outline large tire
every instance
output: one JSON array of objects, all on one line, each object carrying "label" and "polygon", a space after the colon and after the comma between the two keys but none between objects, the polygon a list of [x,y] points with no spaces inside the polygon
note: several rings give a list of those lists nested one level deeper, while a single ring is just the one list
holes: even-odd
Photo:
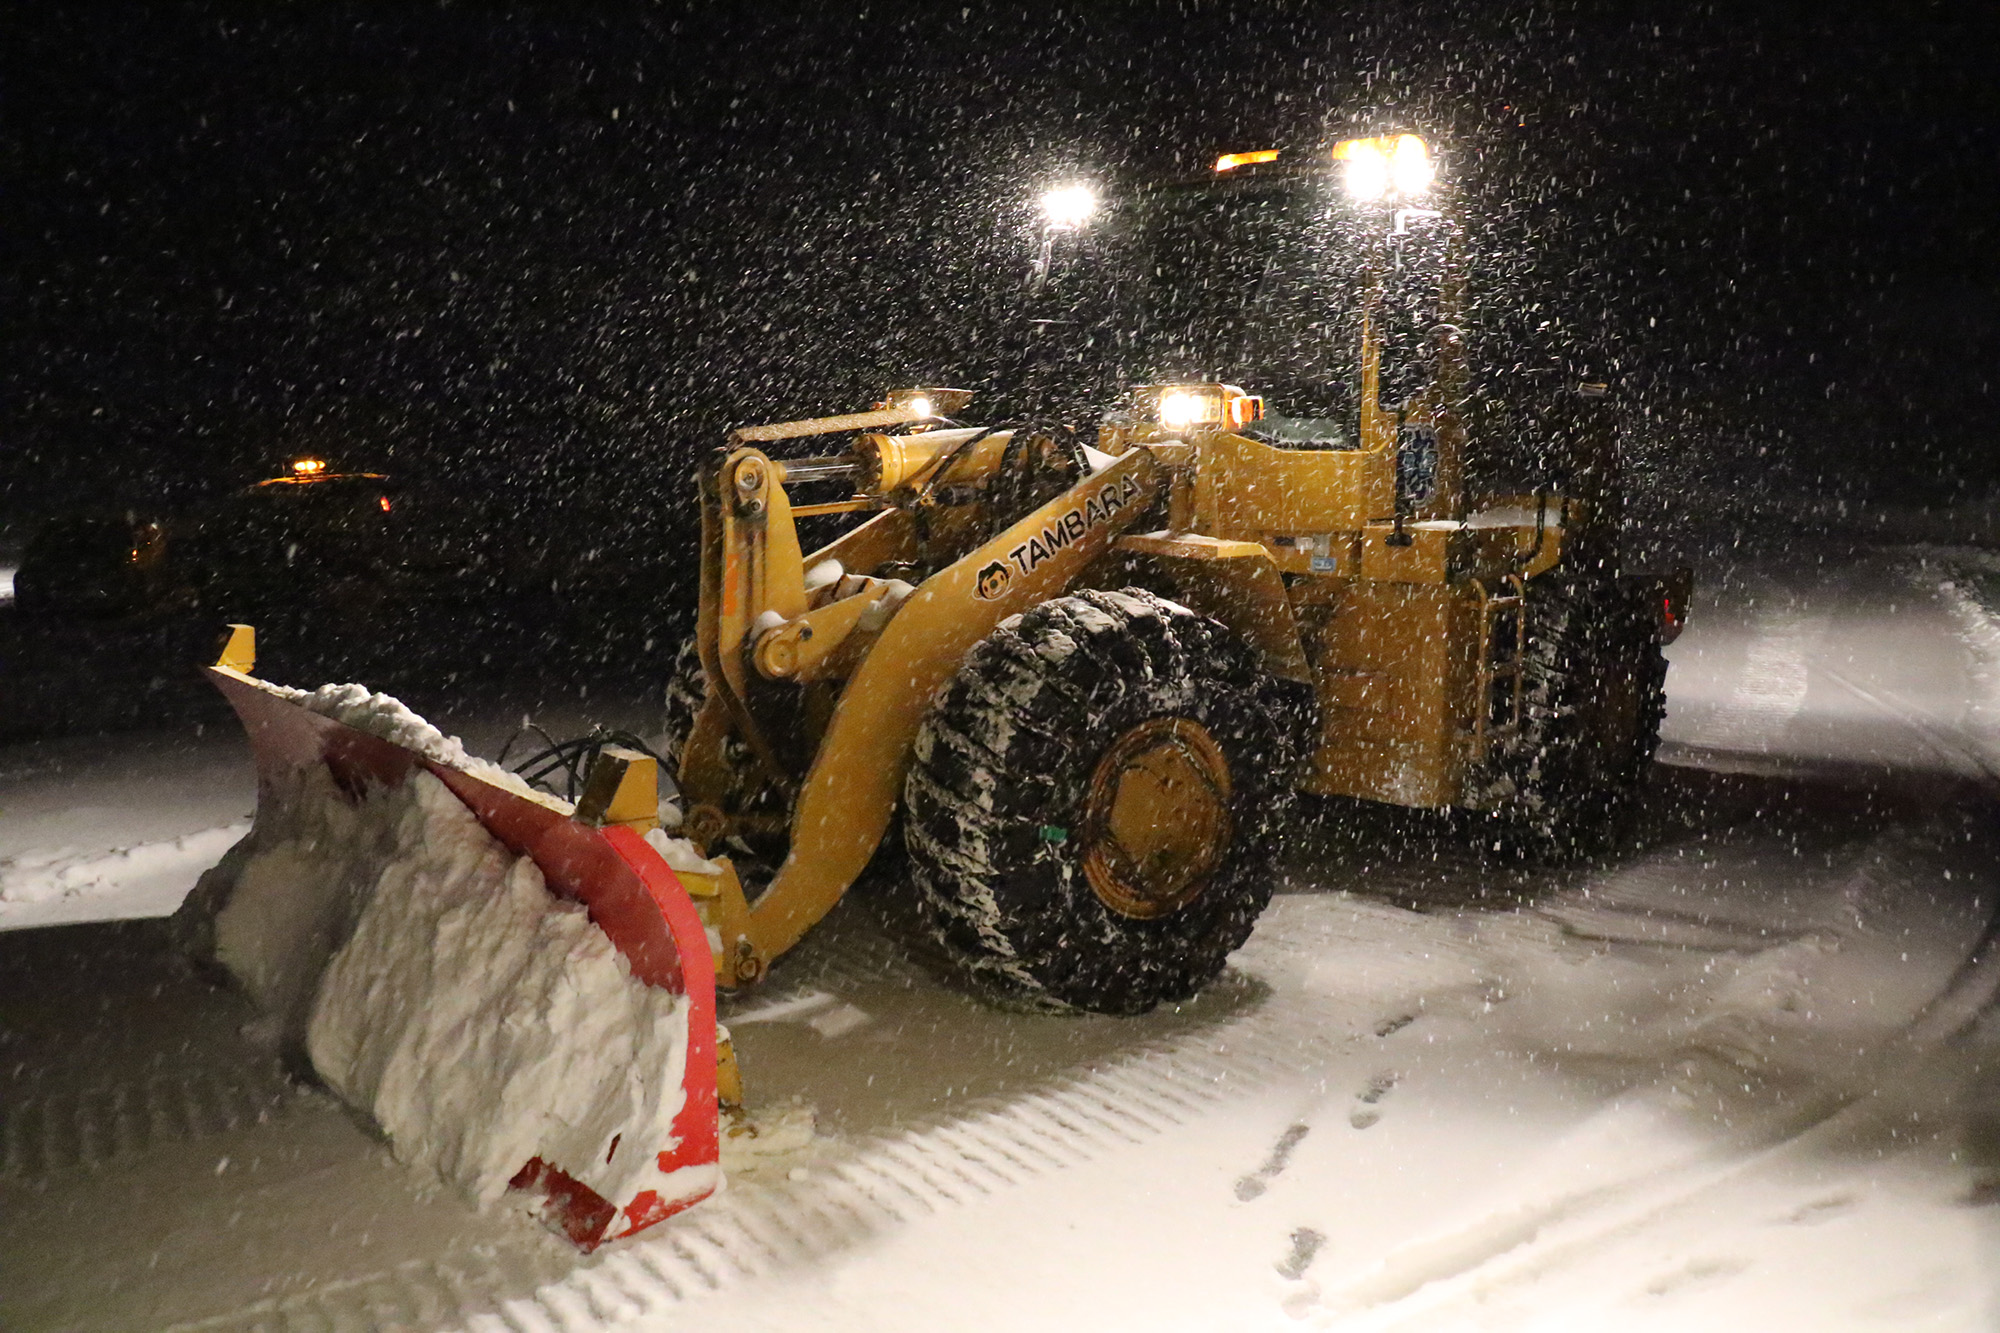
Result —
[{"label": "large tire", "polygon": [[[707,681],[695,638],[682,643],[672,662],[664,692],[661,728],[653,749],[663,758],[667,777],[675,781],[674,805],[684,819],[688,802],[678,791],[678,767],[696,718],[706,699]],[[897,892],[906,878],[900,824],[892,824],[870,861],[849,889],[867,901],[881,923],[900,935],[911,931],[904,894]],[[789,837],[748,840],[733,837],[711,852],[731,857],[746,887],[754,890],[771,881],[784,861]],[[754,762],[747,746],[733,735],[723,743],[729,762],[747,772]],[[768,791],[760,800],[762,810],[782,813],[789,819],[790,805],[779,805]]]},{"label": "large tire", "polygon": [[656,750],[669,769],[669,776],[676,776],[686,743],[706,696],[706,678],[695,637],[690,637],[682,642],[672,661],[664,691],[662,720]]},{"label": "large tire", "polygon": [[[1274,859],[1291,800],[1296,735],[1283,685],[1266,674],[1249,648],[1220,625],[1156,594],[1130,589],[1065,596],[1010,619],[972,650],[921,725],[905,787],[904,832],[922,919],[948,961],[980,991],[1033,1008],[1130,1014],[1189,997],[1214,978],[1250,931],[1273,891]],[[1162,808],[1186,817],[1162,820],[1132,814]]]},{"label": "large tire", "polygon": [[[691,799],[679,790],[679,772],[683,754],[707,695],[707,681],[695,638],[689,637],[675,653],[664,691],[661,728],[653,748],[664,762],[665,776],[674,782],[673,805],[685,819]],[[774,817],[780,826],[788,822],[791,804],[782,792],[759,781],[757,765],[749,746],[733,733],[722,741],[722,758],[735,777],[724,802],[731,807]],[[760,887],[774,876],[784,860],[789,837],[777,832],[750,837],[732,835],[709,852],[732,856],[747,887]]]},{"label": "large tire", "polygon": [[1665,710],[1665,661],[1649,604],[1612,585],[1598,588],[1530,588],[1523,733],[1514,777],[1515,797],[1510,813],[1537,855],[1557,860],[1599,854],[1621,831],[1647,781]]}]

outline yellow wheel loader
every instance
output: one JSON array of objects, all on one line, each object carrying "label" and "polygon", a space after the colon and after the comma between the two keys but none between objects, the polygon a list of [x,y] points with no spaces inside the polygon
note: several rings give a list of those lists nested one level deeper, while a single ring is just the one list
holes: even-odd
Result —
[{"label": "yellow wheel loader", "polygon": [[[1198,991],[1242,942],[1271,893],[1273,858],[1293,791],[1486,812],[1550,848],[1593,844],[1644,777],[1664,707],[1662,646],[1679,628],[1689,576],[1620,578],[1615,567],[1619,505],[1608,385],[1570,382],[1538,411],[1568,486],[1530,494],[1466,495],[1458,235],[1420,139],[1401,136],[1343,142],[1335,151],[1366,221],[1353,373],[1358,406],[1344,432],[1267,413],[1263,397],[1228,383],[1183,381],[1142,386],[1087,446],[1061,425],[956,426],[969,395],[941,388],[901,390],[871,413],[743,428],[702,476],[702,581],[698,631],[669,688],[666,756],[677,764],[683,833],[733,866],[703,900],[722,986],[753,983],[881,857],[908,857],[901,874],[933,941],[979,989],[1031,1006],[1133,1013]],[[861,521],[807,555],[797,521],[840,513]],[[798,458],[794,442],[832,436],[840,451]]]},{"label": "yellow wheel loader", "polygon": [[[1217,187],[1346,189],[1333,203],[1357,260],[1345,342],[1346,408],[1336,415],[1258,392],[1254,374],[1165,377],[1132,390],[1087,439],[1054,420],[964,425],[970,392],[938,387],[894,391],[871,411],[741,428],[701,471],[700,615],[668,688],[664,765],[674,791],[656,804],[642,755],[608,749],[575,814],[593,833],[555,838],[536,809],[515,810],[511,847],[542,864],[548,883],[609,915],[614,938],[646,941],[652,972],[695,990],[753,985],[874,866],[936,951],[977,990],[1026,1007],[1136,1013],[1192,994],[1217,975],[1267,903],[1294,792],[1475,812],[1546,846],[1589,844],[1645,778],[1663,708],[1663,647],[1685,617],[1689,575],[1624,576],[1616,565],[1619,495],[1609,386],[1577,379],[1538,393],[1536,454],[1558,461],[1530,492],[1468,495],[1461,236],[1423,140],[1407,135],[1345,141],[1301,166],[1270,150],[1220,159]],[[279,805],[293,774],[339,749],[333,723],[287,721],[298,704],[250,678],[243,657],[216,672],[257,740],[266,800]],[[582,1187],[574,1164],[542,1156],[531,1173],[565,1217],[641,1216]],[[731,1083],[727,1040],[690,1043],[690,1104]],[[1058,190],[1035,279],[1050,282],[1054,232],[1083,225],[1089,195]],[[658,809],[699,854],[668,870],[641,839]],[[475,809],[501,804],[467,772],[421,759]],[[577,871],[579,847],[619,879],[614,892]],[[800,524],[832,529],[809,553]],[[588,1243],[617,1229],[568,1227]]]}]

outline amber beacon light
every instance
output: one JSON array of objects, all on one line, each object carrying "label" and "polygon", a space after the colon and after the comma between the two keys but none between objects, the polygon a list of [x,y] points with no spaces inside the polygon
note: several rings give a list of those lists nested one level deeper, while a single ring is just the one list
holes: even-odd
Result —
[{"label": "amber beacon light", "polygon": [[1280,155],[1279,150],[1272,149],[1223,154],[1217,158],[1214,170],[1219,173],[1231,171],[1243,166],[1272,162],[1278,159]]}]

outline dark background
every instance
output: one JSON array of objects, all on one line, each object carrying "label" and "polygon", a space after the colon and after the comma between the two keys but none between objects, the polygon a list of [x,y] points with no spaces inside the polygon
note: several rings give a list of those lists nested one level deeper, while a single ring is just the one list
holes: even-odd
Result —
[{"label": "dark background", "polygon": [[1951,503],[2000,481],[1992,375],[2000,342],[1994,227],[1995,22],[1984,9],[1898,4],[1876,12],[1399,5],[1151,8],[636,8],[201,4],[139,13],[113,7],[16,7],[1,34],[0,521],[14,542],[37,515],[84,500],[182,502],[242,485],[299,450],[500,500],[488,519],[528,543],[625,542],[690,550],[687,467],[731,422],[855,408],[895,383],[977,380],[1018,307],[1035,192],[1061,176],[1199,170],[1220,150],[1317,141],[1348,124],[1400,119],[1430,131],[1473,200],[1487,327],[1523,329],[1523,363],[1575,337],[1615,357],[1636,474],[1652,513],[1748,514],[1836,495],[1858,504]]}]

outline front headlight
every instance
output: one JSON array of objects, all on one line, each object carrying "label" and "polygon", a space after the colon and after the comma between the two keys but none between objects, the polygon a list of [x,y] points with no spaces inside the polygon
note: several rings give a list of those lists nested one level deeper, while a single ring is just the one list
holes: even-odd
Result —
[{"label": "front headlight", "polygon": [[1220,420],[1219,398],[1197,390],[1176,390],[1163,392],[1159,404],[1159,417],[1162,424],[1171,429],[1184,429],[1199,424],[1213,423]]},{"label": "front headlight", "polygon": [[1247,394],[1236,385],[1183,383],[1152,387],[1144,392],[1152,397],[1152,414],[1162,427],[1174,431],[1213,427],[1237,429],[1263,416],[1264,403],[1261,397]]}]

